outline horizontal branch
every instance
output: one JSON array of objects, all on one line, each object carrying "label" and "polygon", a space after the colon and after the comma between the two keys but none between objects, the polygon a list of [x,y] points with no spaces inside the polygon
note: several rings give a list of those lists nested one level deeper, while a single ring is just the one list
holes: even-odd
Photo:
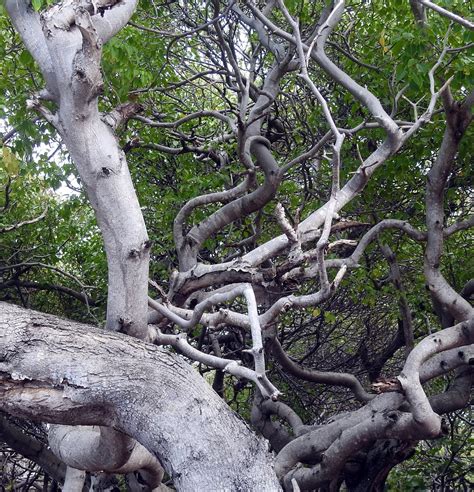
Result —
[{"label": "horizontal branch", "polygon": [[70,425],[96,425],[109,426],[136,439],[159,459],[179,490],[212,490],[218,475],[222,487],[232,489],[237,480],[251,490],[259,490],[262,482],[276,491],[281,490],[271,465],[272,459],[263,440],[257,438],[189,364],[179,357],[161,348],[118,333],[109,332],[89,326],[28,310],[0,302],[0,410],[26,418]]},{"label": "horizontal branch", "polygon": [[27,220],[11,225],[0,228],[0,234],[3,233],[9,232],[13,230],[16,230],[26,225],[28,225],[36,223],[40,221],[45,218],[48,210],[48,207],[46,206],[43,212],[37,217],[33,219]]}]

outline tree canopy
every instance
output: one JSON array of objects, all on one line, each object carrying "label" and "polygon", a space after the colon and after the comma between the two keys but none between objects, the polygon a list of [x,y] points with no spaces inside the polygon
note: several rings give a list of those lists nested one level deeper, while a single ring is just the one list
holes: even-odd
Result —
[{"label": "tree canopy", "polygon": [[383,490],[468,490],[474,480],[468,473],[470,423],[467,410],[472,382],[474,266],[472,260],[474,52],[473,13],[468,2],[457,0],[260,1],[48,0],[5,0],[0,17],[0,132],[2,136],[0,189],[0,380],[0,438],[4,443],[4,486],[28,487],[50,479],[68,490],[82,490],[86,483],[103,490],[122,475],[119,486],[138,491],[137,477],[150,488],[186,490]]}]

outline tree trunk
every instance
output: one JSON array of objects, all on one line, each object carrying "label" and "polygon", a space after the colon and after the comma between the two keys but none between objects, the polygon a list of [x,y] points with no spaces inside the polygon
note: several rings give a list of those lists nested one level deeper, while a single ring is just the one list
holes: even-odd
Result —
[{"label": "tree trunk", "polygon": [[1,303],[0,308],[0,404],[2,410],[35,420],[76,425],[98,424],[112,427],[133,437],[159,459],[179,490],[187,491],[206,490],[280,490],[266,442],[255,436],[189,364],[163,349],[119,334],[102,331],[89,326]]}]

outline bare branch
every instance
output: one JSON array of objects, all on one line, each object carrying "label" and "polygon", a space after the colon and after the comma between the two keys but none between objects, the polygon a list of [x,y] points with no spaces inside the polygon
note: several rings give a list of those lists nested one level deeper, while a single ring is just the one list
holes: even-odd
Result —
[{"label": "bare branch", "polygon": [[415,0],[416,2],[437,12],[441,15],[469,29],[470,30],[474,30],[474,23],[467,20],[462,17],[447,10],[428,0]]},{"label": "bare branch", "polygon": [[4,233],[9,232],[13,230],[16,230],[26,225],[33,224],[38,222],[45,218],[48,210],[48,206],[46,206],[43,212],[37,217],[36,218],[24,221],[11,225],[0,228],[0,233]]}]

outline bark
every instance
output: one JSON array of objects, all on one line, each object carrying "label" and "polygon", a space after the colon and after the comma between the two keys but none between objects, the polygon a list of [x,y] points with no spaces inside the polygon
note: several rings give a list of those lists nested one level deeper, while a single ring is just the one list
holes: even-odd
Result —
[{"label": "bark", "polygon": [[64,484],[63,488],[64,492],[81,492],[83,488],[86,476],[86,472],[81,470],[75,469],[71,467],[68,467],[67,470]]},{"label": "bark", "polygon": [[[104,241],[108,264],[108,284],[107,325],[109,329],[124,331],[141,338],[146,333],[148,268],[150,243],[136,194],[132,183],[125,156],[118,143],[113,130],[117,121],[113,114],[107,119],[98,112],[98,99],[103,87],[100,64],[103,44],[124,26],[136,7],[136,0],[127,0],[120,2],[107,1],[99,2],[105,11],[97,14],[94,2],[80,4],[73,0],[67,0],[48,9],[41,16],[28,7],[26,1],[7,0],[5,5],[15,27],[24,41],[26,47],[37,62],[44,76],[47,87],[28,103],[54,126],[61,136],[77,168],[89,199],[94,209]],[[53,112],[42,105],[41,99],[51,100],[56,107]]]},{"label": "bark", "polygon": [[272,459],[263,440],[255,436],[190,366],[176,356],[158,347],[118,334],[106,332],[84,325],[2,303],[0,310],[0,404],[2,410],[32,419],[71,425],[100,425],[112,427],[134,438],[144,446],[161,462],[179,490],[281,490],[272,467]]}]

